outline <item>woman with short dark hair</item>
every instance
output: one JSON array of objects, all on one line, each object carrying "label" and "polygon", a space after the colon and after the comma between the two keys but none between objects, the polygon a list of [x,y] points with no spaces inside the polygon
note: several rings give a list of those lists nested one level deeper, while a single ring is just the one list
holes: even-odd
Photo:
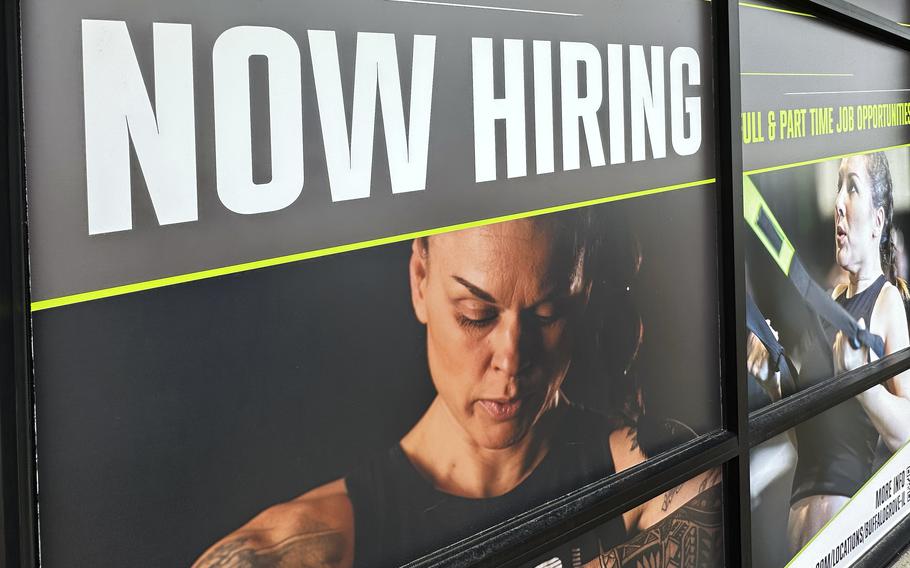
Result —
[{"label": "woman with short dark hair", "polygon": [[[636,441],[634,427],[568,402],[561,387],[582,343],[590,350],[598,326],[587,316],[595,279],[606,276],[592,268],[608,250],[588,212],[581,210],[506,222],[413,240],[408,270],[414,315],[426,327],[426,357],[436,396],[417,422],[392,449],[366,460],[344,477],[269,509],[212,547],[196,564],[197,568],[278,566],[375,568],[397,566],[646,459]],[[605,523],[598,536],[606,550],[627,540],[630,534],[656,525],[719,482],[717,471],[709,471]],[[710,538],[701,540],[700,554],[720,554],[720,547],[704,549]],[[601,551],[587,551],[587,562]]]}]

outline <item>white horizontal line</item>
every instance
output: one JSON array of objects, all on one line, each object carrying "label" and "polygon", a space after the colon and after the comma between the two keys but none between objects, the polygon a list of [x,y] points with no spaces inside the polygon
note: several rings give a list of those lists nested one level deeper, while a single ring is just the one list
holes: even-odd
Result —
[{"label": "white horizontal line", "polygon": [[483,5],[465,4],[432,0],[386,0],[392,2],[422,4],[455,7],[480,9],[502,11],[528,13],[557,16],[579,17],[584,14],[529,9],[515,8],[495,6]]},{"label": "white horizontal line", "polygon": [[910,89],[876,89],[874,90],[852,90],[830,91],[800,92],[787,92],[786,95],[817,95],[840,94],[855,94],[876,93],[899,92],[910,92]]}]

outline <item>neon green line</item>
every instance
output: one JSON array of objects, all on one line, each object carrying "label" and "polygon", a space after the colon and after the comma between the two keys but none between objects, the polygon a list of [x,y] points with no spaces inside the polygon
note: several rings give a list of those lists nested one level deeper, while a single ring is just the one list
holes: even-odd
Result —
[{"label": "neon green line", "polygon": [[[876,474],[872,474],[861,487],[835,515],[828,521],[784,567],[787,568],[793,564],[797,559],[816,539],[847,507],[872,481]],[[876,472],[877,473],[882,470],[903,451],[910,446],[910,442],[907,442],[900,448],[887,460],[880,467]]]},{"label": "neon green line", "polygon": [[31,307],[32,312],[179,284],[300,261],[325,256],[369,248],[409,240],[416,238],[455,231],[590,206],[705,185],[716,182],[715,178],[711,178],[601,198],[518,213],[408,233],[277,257],[141,282],[32,302]]},{"label": "neon green line", "polygon": [[866,154],[902,148],[910,147],[910,143],[862,151],[848,153],[798,162],[744,171],[744,175],[750,175],[786,169],[807,165],[809,165],[856,155]]},{"label": "neon green line", "polygon": [[817,17],[811,14],[794,11],[783,9],[759,5],[746,2],[739,2],[739,5],[745,7],[758,9],[775,12],[788,14],[812,18],[816,18]]},{"label": "neon green line", "polygon": [[780,76],[789,77],[793,76],[816,77],[852,77],[855,75],[851,73],[807,73],[785,72],[742,72],[741,76]]},{"label": "neon green line", "polygon": [[[749,3],[747,2],[738,2],[739,6],[752,8],[788,14],[801,16],[806,17],[815,18],[817,17],[811,14],[794,11]],[[711,2],[713,0],[704,0],[707,2]],[[910,25],[910,24],[900,24],[903,25]]]}]

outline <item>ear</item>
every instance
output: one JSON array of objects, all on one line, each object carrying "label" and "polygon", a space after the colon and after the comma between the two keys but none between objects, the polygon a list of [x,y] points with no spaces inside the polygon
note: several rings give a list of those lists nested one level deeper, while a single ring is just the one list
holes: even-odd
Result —
[{"label": "ear", "polygon": [[880,240],[884,229],[885,217],[884,207],[879,207],[875,210],[874,225],[874,232],[873,236],[876,240]]},{"label": "ear", "polygon": [[426,293],[426,286],[428,275],[427,251],[424,248],[419,239],[415,239],[412,243],[412,252],[409,264],[409,274],[412,304],[417,318],[423,324],[427,324]]}]

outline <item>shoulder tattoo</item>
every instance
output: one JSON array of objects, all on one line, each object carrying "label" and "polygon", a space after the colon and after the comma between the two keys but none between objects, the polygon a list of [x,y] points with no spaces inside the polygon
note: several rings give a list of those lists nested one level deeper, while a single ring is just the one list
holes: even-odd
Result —
[{"label": "shoulder tattoo", "polygon": [[627,542],[606,550],[601,542],[599,557],[585,567],[636,568],[644,566],[659,568],[685,567],[690,568],[713,568],[723,564],[723,539],[722,494],[719,486],[715,485],[697,496],[654,526],[640,533]]},{"label": "shoulder tattoo", "polygon": [[240,537],[224,542],[213,549],[198,561],[194,568],[338,568],[344,556],[344,538],[342,534],[319,523],[315,523],[306,532],[294,535],[276,543],[266,546],[257,546],[250,537]]}]

